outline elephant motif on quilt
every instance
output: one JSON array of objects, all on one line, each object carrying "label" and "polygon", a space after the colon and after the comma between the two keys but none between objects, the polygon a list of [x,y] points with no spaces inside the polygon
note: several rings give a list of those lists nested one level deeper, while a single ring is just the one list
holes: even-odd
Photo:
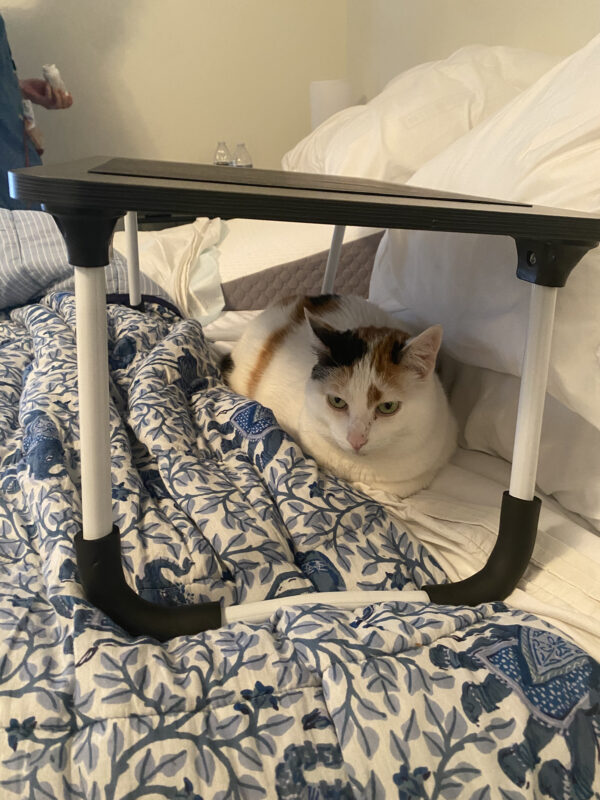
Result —
[{"label": "elephant motif on quilt", "polygon": [[517,625],[495,626],[486,629],[482,637],[479,630],[472,631],[460,640],[476,637],[466,651],[458,652],[444,645],[435,645],[430,652],[431,663],[444,670],[464,668],[474,671],[486,669],[490,672],[483,681],[467,681],[462,685],[461,703],[464,713],[471,722],[478,723],[481,713],[497,709],[505,698],[516,692],[530,713],[521,742],[499,750],[497,756],[500,768],[516,786],[525,787],[530,772],[543,760],[543,750],[555,736],[564,736],[572,761],[570,770],[555,759],[544,761],[539,770],[539,787],[543,794],[556,800],[572,797],[582,800],[593,797],[596,751],[600,745],[600,731],[593,717],[600,711],[600,666],[577,645],[551,631]]},{"label": "elephant motif on quilt", "polygon": [[247,453],[248,458],[256,463],[259,470],[264,470],[277,453],[286,436],[279,426],[272,412],[258,403],[251,401],[243,404],[234,411],[229,420],[223,423],[215,421],[210,422],[208,426],[209,430],[217,431],[223,438],[221,442],[221,448],[224,453],[239,449]]},{"label": "elephant motif on quilt", "polygon": [[24,423],[25,431],[23,441],[23,455],[32,475],[39,480],[43,480],[49,477],[54,466],[63,465],[65,460],[65,454],[58,430],[55,424],[47,414],[41,411],[34,411],[27,414]]}]

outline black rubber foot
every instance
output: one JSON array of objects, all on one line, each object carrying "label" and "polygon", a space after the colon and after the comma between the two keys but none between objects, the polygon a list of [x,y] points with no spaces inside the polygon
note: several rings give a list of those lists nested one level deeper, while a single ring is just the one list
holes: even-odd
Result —
[{"label": "black rubber foot", "polygon": [[115,526],[110,534],[95,540],[84,539],[81,532],[76,535],[75,542],[78,569],[85,595],[89,601],[134,637],[140,635],[150,636],[160,641],[164,641],[180,635],[190,635],[207,630],[220,628],[223,623],[220,604],[216,601],[197,605],[170,607],[148,602],[142,598],[126,583],[122,567],[119,529]]},{"label": "black rubber foot", "polygon": [[528,565],[532,554],[536,538],[541,502],[539,498],[528,501],[512,497],[508,492],[503,492],[498,538],[485,566],[474,575],[460,582],[423,587],[432,601],[439,604],[458,605],[477,605],[481,603],[503,600],[513,591]]},{"label": "black rubber foot", "polygon": [[64,238],[68,253],[68,261],[72,266],[87,267],[103,267],[109,263],[109,251],[115,226],[119,218],[124,213],[117,211],[85,211],[78,209],[58,209],[53,207],[48,209],[53,216]]}]

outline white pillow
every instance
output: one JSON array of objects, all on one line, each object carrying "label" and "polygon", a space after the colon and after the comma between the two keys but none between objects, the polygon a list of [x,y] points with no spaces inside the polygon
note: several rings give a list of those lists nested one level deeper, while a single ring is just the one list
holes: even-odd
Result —
[{"label": "white pillow", "polygon": [[556,63],[556,58],[526,50],[500,46],[471,45],[462,48],[446,59],[417,66],[397,76],[368,104],[344,109],[325,121],[284,156],[282,162],[283,169],[303,172],[336,174],[404,183],[417,168],[522,91]]},{"label": "white pillow", "polygon": [[[415,173],[408,183],[442,190],[600,213],[600,36],[561,63],[493,116],[446,149]],[[385,235],[377,255],[371,282],[370,298],[388,310],[409,309],[401,314],[406,323],[417,328],[440,322],[445,328],[445,347],[458,361],[520,375],[531,286],[515,277],[516,257],[514,242],[509,237],[415,231],[390,231]],[[600,249],[589,251],[572,273],[565,288],[559,290],[549,380],[549,393],[600,430]]]},{"label": "white pillow", "polygon": [[[600,533],[600,431],[552,397],[547,397],[544,413],[537,479],[538,486],[545,494],[554,496],[563,507],[584,517]],[[459,422],[461,434],[461,445],[469,449],[500,456],[509,462],[512,458],[520,381],[514,376],[465,365],[458,365],[450,394],[450,402]]]}]

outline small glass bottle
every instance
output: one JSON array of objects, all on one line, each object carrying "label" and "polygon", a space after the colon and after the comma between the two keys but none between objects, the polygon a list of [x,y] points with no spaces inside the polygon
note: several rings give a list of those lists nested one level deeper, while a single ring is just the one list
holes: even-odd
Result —
[{"label": "small glass bottle", "polygon": [[218,141],[213,160],[214,165],[223,166],[233,166],[233,159],[225,141]]},{"label": "small glass bottle", "polygon": [[253,166],[251,157],[244,143],[239,143],[236,147],[234,154],[233,162],[234,166],[239,167],[244,167],[249,168]]}]

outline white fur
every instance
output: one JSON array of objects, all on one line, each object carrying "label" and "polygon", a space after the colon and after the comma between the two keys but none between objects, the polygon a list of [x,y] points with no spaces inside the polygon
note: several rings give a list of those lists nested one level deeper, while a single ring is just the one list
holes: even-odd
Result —
[{"label": "white fur", "polygon": [[[292,326],[274,354],[258,383],[253,398],[271,409],[281,426],[326,469],[350,481],[360,482],[402,497],[412,494],[428,485],[438,470],[446,463],[456,446],[456,424],[451,414],[445,394],[433,367],[441,337],[441,327],[432,328],[407,343],[399,381],[393,388],[379,385],[383,392],[381,402],[401,400],[401,409],[391,416],[376,415],[367,402],[367,393],[375,374],[366,358],[353,365],[351,381],[346,388],[348,408],[341,412],[327,403],[328,382],[311,379],[311,372],[318,359],[314,348],[320,344],[307,319]],[[234,368],[228,379],[230,386],[238,393],[248,396],[248,382],[263,346],[273,332],[289,325],[294,302],[271,306],[249,324],[232,353]],[[397,320],[368,301],[350,296],[339,299],[340,308],[316,310],[311,317],[341,331],[367,326],[401,329]],[[366,442],[357,453],[348,439],[355,443]],[[430,367],[424,368],[421,353],[426,352]]]}]

